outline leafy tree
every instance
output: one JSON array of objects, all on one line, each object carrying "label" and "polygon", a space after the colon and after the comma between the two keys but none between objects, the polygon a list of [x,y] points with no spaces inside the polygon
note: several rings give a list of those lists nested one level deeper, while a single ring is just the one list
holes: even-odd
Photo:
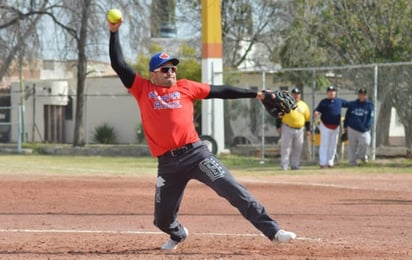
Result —
[{"label": "leafy tree", "polygon": [[[318,33],[320,46],[324,48],[329,52],[329,56],[333,55],[343,63],[347,63],[352,64],[406,61],[410,61],[412,57],[412,35],[409,29],[412,25],[412,2],[405,0],[397,0],[367,1],[361,4],[357,1],[351,0],[343,1],[326,1],[334,6],[323,10],[322,15],[324,24],[328,20],[333,21],[323,25],[323,33]],[[411,88],[406,88],[406,92],[410,94],[401,96],[394,94],[399,86],[396,81],[386,82],[385,76],[380,75],[378,92],[379,98],[386,109],[394,105],[403,104],[402,111],[399,115],[403,123],[407,133],[412,133],[412,112],[410,100],[408,98],[412,92]],[[381,113],[379,114],[377,119],[382,127],[378,127],[378,137],[383,138],[377,140],[377,144],[388,144],[389,128],[389,123],[390,117],[386,116],[387,111],[380,109]],[[410,137],[405,139],[408,146],[411,147]],[[405,109],[405,105],[408,105],[409,109]]]},{"label": "leafy tree", "polygon": [[[201,65],[199,61],[198,57],[196,57],[196,51],[187,44],[182,44],[178,52],[178,56],[179,62],[177,76],[178,79],[184,78],[196,81],[201,81]],[[148,70],[150,58],[150,54],[146,55],[142,53],[139,53],[136,64],[134,66],[138,74],[144,77],[149,78],[149,70]],[[163,46],[155,44],[150,46],[149,53],[156,53],[163,50]]]},{"label": "leafy tree", "polygon": [[[146,55],[142,52],[138,54],[138,56],[136,64],[135,63],[136,72],[143,77],[148,78],[149,78],[149,67],[150,55]],[[153,54],[161,51],[162,50],[162,46],[155,44],[154,44],[149,47],[149,53]]]},{"label": "leafy tree", "polygon": [[[284,18],[285,25],[278,36],[270,42],[279,41],[280,36],[282,43],[277,45],[273,44],[268,47],[273,55],[273,62],[279,61],[284,68],[289,68],[316,67],[326,65],[328,61],[328,57],[325,50],[318,46],[316,34],[317,27],[311,25],[318,23],[316,13],[316,6],[311,6],[305,3],[308,1],[298,0],[291,3],[286,7],[289,11],[289,15]],[[305,85],[310,84],[315,79],[318,84],[316,85],[318,89],[330,84],[328,80],[321,74],[314,75],[312,71],[291,71],[278,76],[282,79],[288,80],[301,89]],[[309,19],[312,23],[308,23]]]},{"label": "leafy tree", "polygon": [[[412,38],[410,29],[412,24],[412,3],[407,0],[360,1],[352,0],[296,0],[291,3],[295,11],[289,31],[290,39],[286,39],[281,56],[282,64],[308,66],[350,64],[362,64],[386,62],[410,61],[412,57]],[[402,109],[407,112],[402,114],[401,119],[405,124],[406,132],[410,133],[412,126],[412,112],[410,101],[404,98],[411,95],[393,96],[394,90],[399,86],[380,77],[378,93],[383,108],[377,119],[382,127],[378,127],[377,144],[388,144],[390,117],[384,115],[393,104],[400,104],[409,105],[409,109]],[[410,88],[405,88],[408,93],[412,92]]]},{"label": "leafy tree", "polygon": [[201,65],[199,61],[199,59],[196,55],[196,53],[195,49],[186,44],[183,44],[180,49],[179,54],[180,62],[178,68],[179,69],[178,74],[178,78],[184,78],[196,81],[201,81]]}]

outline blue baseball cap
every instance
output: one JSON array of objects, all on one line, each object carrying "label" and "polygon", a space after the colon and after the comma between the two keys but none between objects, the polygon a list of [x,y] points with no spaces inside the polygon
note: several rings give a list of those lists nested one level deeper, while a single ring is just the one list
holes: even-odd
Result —
[{"label": "blue baseball cap", "polygon": [[179,62],[180,61],[176,58],[169,56],[167,53],[163,52],[158,52],[151,57],[149,64],[149,70],[152,72],[157,68],[164,64],[164,63],[171,62],[175,67]]}]

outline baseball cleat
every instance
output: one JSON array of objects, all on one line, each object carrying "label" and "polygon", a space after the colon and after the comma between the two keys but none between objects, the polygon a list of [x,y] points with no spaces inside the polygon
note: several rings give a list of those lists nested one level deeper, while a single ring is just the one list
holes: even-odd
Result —
[{"label": "baseball cleat", "polygon": [[189,233],[187,228],[185,227],[183,227],[184,231],[185,231],[185,235],[184,239],[179,242],[175,241],[172,239],[170,239],[165,243],[161,246],[161,250],[173,250],[177,249],[178,244],[182,242],[188,237]]},{"label": "baseball cleat", "polygon": [[274,239],[273,241],[281,243],[285,243],[296,239],[296,234],[292,232],[283,230],[279,230],[275,235]]}]

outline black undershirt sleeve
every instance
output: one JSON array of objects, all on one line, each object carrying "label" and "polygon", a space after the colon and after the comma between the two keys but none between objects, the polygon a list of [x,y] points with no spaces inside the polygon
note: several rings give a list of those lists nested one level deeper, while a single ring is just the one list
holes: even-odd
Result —
[{"label": "black undershirt sleeve", "polygon": [[253,90],[240,88],[229,86],[222,86],[210,85],[210,92],[206,99],[216,98],[225,99],[230,99],[251,98],[256,98],[257,94],[257,92]]},{"label": "black undershirt sleeve", "polygon": [[132,68],[125,62],[122,50],[119,39],[119,33],[118,31],[116,32],[111,32],[110,34],[109,53],[112,67],[117,74],[121,80],[125,87],[130,88],[132,85],[135,78],[136,74]]},{"label": "black undershirt sleeve", "polygon": [[281,118],[276,118],[278,119],[274,119],[276,120],[275,123],[277,129],[281,128],[282,124]]},{"label": "black undershirt sleeve", "polygon": [[309,131],[307,132],[311,131],[310,125],[310,121],[306,121],[305,123],[305,127],[306,131]]}]

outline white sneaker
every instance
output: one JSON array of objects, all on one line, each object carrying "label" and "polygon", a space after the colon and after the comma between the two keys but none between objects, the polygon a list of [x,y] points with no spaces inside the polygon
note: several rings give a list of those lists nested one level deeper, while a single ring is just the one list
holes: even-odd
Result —
[{"label": "white sneaker", "polygon": [[182,241],[178,242],[173,240],[174,239],[170,239],[165,243],[161,246],[161,250],[173,250],[177,249],[177,245],[182,242],[188,237],[189,233],[188,229],[185,227],[183,227],[183,228],[185,232],[185,237]]},{"label": "white sneaker", "polygon": [[296,238],[296,234],[292,232],[283,230],[279,230],[275,235],[274,240],[276,242],[285,243],[290,241],[291,240],[295,240]]}]

